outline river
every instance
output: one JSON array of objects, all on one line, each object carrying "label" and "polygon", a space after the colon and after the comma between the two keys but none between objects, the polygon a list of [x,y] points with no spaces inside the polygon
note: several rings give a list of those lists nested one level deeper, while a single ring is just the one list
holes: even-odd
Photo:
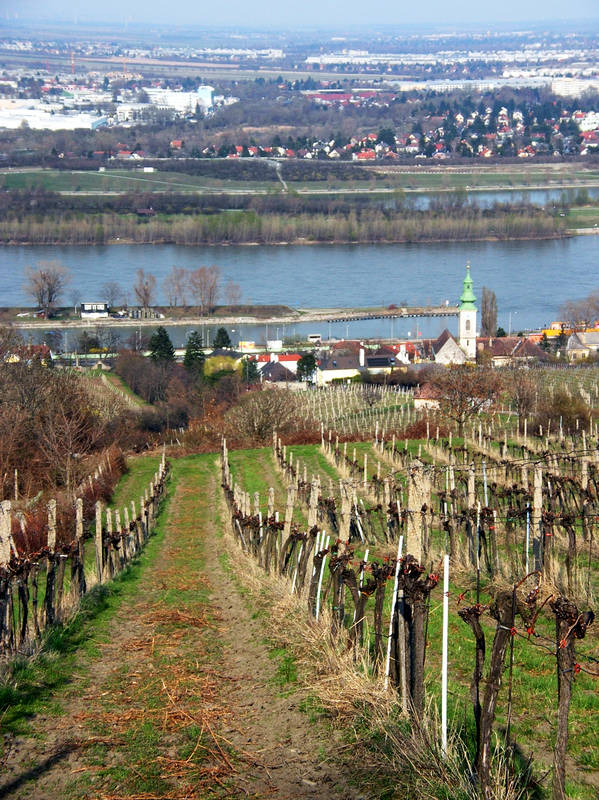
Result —
[{"label": "river", "polygon": [[[23,289],[26,268],[44,261],[59,261],[67,267],[72,275],[64,300],[103,301],[103,285],[108,281],[117,281],[132,303],[132,288],[138,268],[154,273],[157,279],[157,302],[165,302],[162,282],[173,265],[190,269],[215,263],[221,270],[223,286],[230,279],[240,285],[244,303],[285,304],[298,307],[373,306],[456,303],[460,294],[466,261],[470,261],[476,296],[480,298],[483,284],[497,293],[498,324],[513,331],[541,326],[559,317],[559,308],[564,300],[582,297],[599,287],[599,236],[588,235],[559,240],[494,242],[375,245],[226,246],[189,248],[172,245],[116,245],[100,247],[71,247],[41,246],[0,248],[0,306],[30,305],[31,301]],[[451,320],[402,321],[376,320],[332,325],[330,329],[308,331],[340,337],[437,335],[447,324],[453,331],[456,322]],[[236,338],[264,338],[265,331],[248,329],[236,332]],[[267,332],[270,338],[294,333],[289,327],[285,330]],[[306,334],[308,328],[297,325],[295,334]],[[181,328],[176,338],[186,336]]]}]

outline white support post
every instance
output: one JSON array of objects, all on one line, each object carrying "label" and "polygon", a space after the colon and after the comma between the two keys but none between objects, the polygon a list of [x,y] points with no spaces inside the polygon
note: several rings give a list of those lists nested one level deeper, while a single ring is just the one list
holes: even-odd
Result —
[{"label": "white support post", "polygon": [[387,689],[389,682],[391,648],[393,621],[397,599],[400,562],[403,545],[403,535],[401,535],[399,539],[397,554],[395,574],[394,585],[391,608],[389,625],[386,660],[384,689]]},{"label": "white support post", "polygon": [[442,706],[441,711],[442,735],[441,750],[444,757],[447,755],[447,701],[448,679],[448,630],[449,608],[449,555],[445,553],[444,560],[443,599],[443,620],[442,643]]}]

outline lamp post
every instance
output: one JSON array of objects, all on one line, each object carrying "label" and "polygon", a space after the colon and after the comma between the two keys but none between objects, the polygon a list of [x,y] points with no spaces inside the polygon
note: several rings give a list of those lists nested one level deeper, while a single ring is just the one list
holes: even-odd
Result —
[{"label": "lamp post", "polygon": [[508,333],[508,336],[511,336],[512,322],[512,314],[513,312],[514,316],[519,312],[516,311],[512,312],[511,310],[509,313]]}]

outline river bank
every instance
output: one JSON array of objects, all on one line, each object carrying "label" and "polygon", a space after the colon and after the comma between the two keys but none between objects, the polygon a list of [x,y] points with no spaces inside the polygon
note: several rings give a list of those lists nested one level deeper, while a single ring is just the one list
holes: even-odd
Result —
[{"label": "river bank", "polygon": [[[578,235],[595,235],[599,233],[599,229],[582,229],[568,229],[552,235],[532,236],[523,236],[504,238],[489,236],[465,239],[455,238],[441,238],[422,240],[407,239],[389,240],[329,240],[325,241],[300,239],[289,241],[264,242],[260,241],[238,242],[201,242],[200,245],[210,248],[231,247],[270,247],[357,246],[378,245],[376,246],[411,244],[419,242],[435,244],[454,243],[476,243],[508,241],[546,241],[566,239]],[[197,244],[186,244],[170,240],[158,240],[150,242],[143,242],[130,239],[117,239],[89,244],[93,246],[100,244],[104,246],[157,246],[174,245],[186,247],[197,247]],[[41,244],[51,246],[69,246],[71,242],[58,241],[44,242],[10,241],[0,243],[0,247],[35,247]]]},{"label": "river bank", "polygon": [[137,209],[137,213],[89,213],[65,210],[55,214],[17,213],[17,209],[8,212],[0,222],[0,243],[18,245],[100,245],[118,243],[198,246],[232,244],[238,245],[251,244],[258,245],[315,243],[372,245],[380,243],[397,244],[407,243],[501,241],[561,238],[568,235],[565,217],[534,206],[503,206],[487,209],[458,204],[454,207],[420,210],[400,208],[348,208],[305,211],[289,209],[264,211],[231,209],[200,213],[158,213],[150,206]]},{"label": "river bank", "polygon": [[[558,310],[565,300],[583,297],[598,288],[596,269],[599,239],[594,234],[535,240],[390,244],[326,244],[265,246],[228,244],[219,246],[135,245],[121,242],[119,247],[81,245],[0,247],[1,305],[15,309],[33,305],[24,289],[29,269],[48,261],[59,261],[71,275],[61,305],[101,301],[106,297],[106,284],[117,284],[119,302],[135,303],[133,289],[140,268],[157,279],[153,305],[165,307],[169,304],[165,284],[175,265],[190,272],[202,265],[216,265],[220,268],[222,293],[216,304],[226,304],[225,288],[230,280],[239,286],[241,306],[285,305],[296,308],[380,308],[426,305],[455,305],[461,293],[465,264],[471,262],[475,294],[480,299],[483,285],[496,292],[500,325],[508,331],[511,312],[512,329],[535,328],[560,318]],[[344,323],[333,324],[332,335],[342,337],[391,335],[391,320],[351,323],[348,332]],[[416,334],[416,324],[397,320],[392,329],[396,335]],[[439,335],[446,323],[432,322],[422,327],[423,335]],[[194,305],[189,291],[180,301],[188,306]],[[316,328],[301,332],[328,334],[328,328]],[[252,339],[256,336],[244,327],[241,339]]]}]

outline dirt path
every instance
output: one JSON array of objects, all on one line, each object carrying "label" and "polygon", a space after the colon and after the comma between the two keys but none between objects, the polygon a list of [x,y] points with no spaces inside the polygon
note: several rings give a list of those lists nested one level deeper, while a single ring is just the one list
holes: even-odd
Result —
[{"label": "dirt path", "polygon": [[301,798],[351,798],[359,795],[339,781],[337,767],[326,760],[332,744],[323,728],[299,709],[293,679],[293,666],[284,654],[274,659],[263,639],[259,618],[255,620],[218,556],[221,541],[218,515],[219,479],[213,456],[182,460],[174,464],[171,501],[158,538],[151,541],[137,576],[123,582],[120,599],[106,620],[89,623],[88,646],[77,651],[73,673],[67,684],[30,723],[31,734],[6,738],[5,762],[0,784],[0,797],[42,800],[92,798],[107,800],[189,800],[206,797]]}]

